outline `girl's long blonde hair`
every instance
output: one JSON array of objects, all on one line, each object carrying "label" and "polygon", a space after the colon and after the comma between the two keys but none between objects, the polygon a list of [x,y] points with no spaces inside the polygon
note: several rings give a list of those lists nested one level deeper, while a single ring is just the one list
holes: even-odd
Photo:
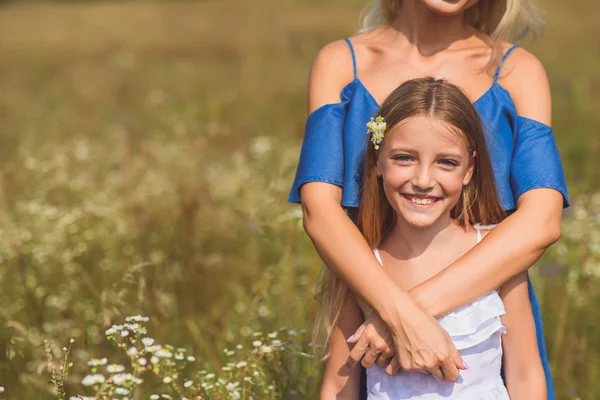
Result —
[{"label": "girl's long blonde hair", "polygon": [[[499,41],[514,41],[531,31],[535,36],[540,32],[542,25],[542,13],[534,0],[480,0],[466,11],[464,15],[470,24],[493,39]],[[381,25],[391,23],[398,15],[401,9],[403,0],[373,0],[365,9],[362,16],[362,25],[360,31],[362,32],[371,30]]]},{"label": "girl's long blonde hair", "polygon": [[[395,90],[385,101],[375,115],[381,115],[387,123],[387,133],[396,125],[410,118],[421,116],[432,118],[440,122],[465,140],[469,154],[476,154],[473,159],[474,169],[470,182],[465,186],[457,203],[451,210],[451,218],[466,230],[476,223],[486,225],[499,224],[505,217],[505,212],[500,204],[496,190],[495,179],[480,117],[473,105],[458,87],[445,81],[431,78],[423,78],[407,81]],[[364,173],[360,205],[358,210],[357,225],[371,249],[378,247],[396,224],[396,213],[388,201],[383,189],[382,178],[377,176],[376,168],[378,151],[368,142],[366,152]],[[341,308],[348,290],[342,281],[326,267],[322,273],[318,298],[321,304],[320,315],[314,331],[314,344],[322,345],[323,355],[329,346],[332,329],[339,317]]]}]

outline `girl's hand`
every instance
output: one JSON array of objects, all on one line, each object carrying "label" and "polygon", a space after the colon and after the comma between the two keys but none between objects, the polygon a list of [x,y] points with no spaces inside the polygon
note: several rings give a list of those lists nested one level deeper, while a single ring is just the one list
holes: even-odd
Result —
[{"label": "girl's hand", "polygon": [[[400,368],[407,371],[428,371],[439,381],[456,382],[459,376],[459,370],[466,369],[459,352],[455,347],[447,333],[434,318],[421,311],[417,306],[410,310],[404,308],[401,321],[395,327],[389,326],[389,336],[385,336],[386,331],[379,327],[373,326],[370,330],[366,325],[359,338],[352,337],[352,341],[356,341],[356,345],[350,354],[347,365],[351,368],[366,356],[366,363],[372,365],[373,354],[369,355],[367,349],[372,347],[384,352],[385,348],[381,343],[389,343],[388,337],[392,337],[396,354],[386,368],[386,373],[391,375],[396,373]],[[356,333],[360,333],[361,327]]]}]

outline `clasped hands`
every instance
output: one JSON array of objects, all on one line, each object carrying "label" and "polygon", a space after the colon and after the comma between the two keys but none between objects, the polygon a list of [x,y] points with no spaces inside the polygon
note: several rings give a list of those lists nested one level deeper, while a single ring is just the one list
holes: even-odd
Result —
[{"label": "clasped hands", "polygon": [[363,367],[368,368],[374,364],[385,369],[386,373],[392,375],[400,370],[430,373],[439,381],[457,382],[460,370],[468,369],[448,334],[433,317],[428,315],[419,309],[405,310],[404,317],[393,329],[386,324],[376,312],[361,304],[361,308],[368,310],[368,316],[364,322],[347,341],[354,344],[346,364],[348,368],[353,368],[359,361]]}]

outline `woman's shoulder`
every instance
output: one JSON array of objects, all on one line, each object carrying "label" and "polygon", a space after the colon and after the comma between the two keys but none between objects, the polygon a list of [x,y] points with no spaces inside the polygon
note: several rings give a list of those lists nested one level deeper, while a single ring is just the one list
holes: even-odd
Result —
[{"label": "woman's shoulder", "polygon": [[320,49],[314,59],[312,64],[309,81],[309,113],[326,104],[336,103],[340,101],[340,93],[345,86],[354,79],[353,55],[351,49],[346,41],[342,39],[327,44]]},{"label": "woman's shoulder", "polygon": [[377,46],[376,40],[378,28],[371,31],[357,34],[345,39],[336,40],[325,45],[319,50],[312,64],[309,83],[309,111],[311,112],[323,105],[339,102],[341,90],[355,79],[355,68],[363,69],[369,59],[368,54],[372,53],[373,46]]},{"label": "woman's shoulder", "polygon": [[[539,121],[549,125],[551,117],[551,103],[549,83],[545,69],[539,59],[532,53],[521,47],[515,47],[506,57],[500,68],[498,82],[510,95],[518,115]],[[513,45],[508,43],[502,43],[503,54],[506,54]]]}]

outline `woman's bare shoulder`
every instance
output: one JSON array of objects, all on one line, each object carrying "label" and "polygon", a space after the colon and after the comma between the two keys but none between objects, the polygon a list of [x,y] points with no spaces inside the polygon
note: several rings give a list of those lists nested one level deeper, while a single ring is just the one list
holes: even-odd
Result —
[{"label": "woman's bare shoulder", "polygon": [[[550,89],[547,74],[541,62],[535,55],[521,47],[517,47],[507,57],[501,69],[498,82],[509,92],[516,109],[518,115],[533,119],[549,125],[551,121],[551,100]],[[506,43],[505,52],[512,46]]]},{"label": "woman's bare shoulder", "polygon": [[352,81],[354,76],[353,69],[353,60],[351,50],[348,44],[343,40],[337,40],[322,47],[318,52],[313,61],[310,74],[309,83],[309,113],[326,104],[336,103],[340,101],[340,92],[348,83]]}]

